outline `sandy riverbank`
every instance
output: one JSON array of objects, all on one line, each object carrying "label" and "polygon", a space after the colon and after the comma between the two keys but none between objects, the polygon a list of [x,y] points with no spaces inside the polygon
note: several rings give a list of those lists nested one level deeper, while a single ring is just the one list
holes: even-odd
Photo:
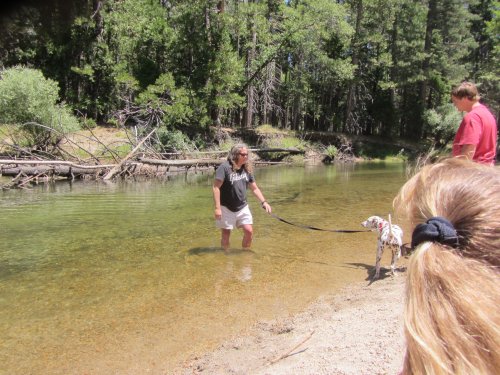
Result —
[{"label": "sandy riverbank", "polygon": [[364,282],[344,288],[339,294],[324,296],[302,313],[280,320],[258,323],[243,335],[232,339],[219,346],[216,350],[185,362],[176,370],[175,374],[321,374],[371,374],[396,374],[400,371],[404,354],[404,342],[402,320],[405,272],[399,272],[396,277],[386,277],[371,284]]}]

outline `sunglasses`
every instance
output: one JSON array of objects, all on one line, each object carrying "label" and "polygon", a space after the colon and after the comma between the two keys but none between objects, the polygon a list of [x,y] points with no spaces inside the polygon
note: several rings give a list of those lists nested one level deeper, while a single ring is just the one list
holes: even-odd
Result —
[{"label": "sunglasses", "polygon": [[239,153],[239,155],[244,157],[248,156],[248,153]]}]

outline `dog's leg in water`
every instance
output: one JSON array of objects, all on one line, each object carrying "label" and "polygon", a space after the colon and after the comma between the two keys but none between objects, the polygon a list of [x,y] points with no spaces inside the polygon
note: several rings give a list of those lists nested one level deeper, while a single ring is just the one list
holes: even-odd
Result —
[{"label": "dog's leg in water", "polygon": [[373,279],[377,279],[379,278],[380,270],[380,262],[382,257],[383,249],[383,245],[381,240],[378,240],[377,247],[376,259],[375,272]]}]

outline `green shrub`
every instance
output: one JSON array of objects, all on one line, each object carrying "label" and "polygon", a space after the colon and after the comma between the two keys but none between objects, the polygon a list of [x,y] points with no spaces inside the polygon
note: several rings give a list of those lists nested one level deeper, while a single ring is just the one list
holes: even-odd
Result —
[{"label": "green shrub", "polygon": [[268,124],[264,124],[255,128],[255,131],[257,134],[265,136],[266,135],[286,135],[287,133],[288,132],[273,127],[273,126]]},{"label": "green shrub", "polygon": [[193,148],[193,144],[185,134],[178,130],[169,130],[165,127],[162,127],[157,130],[158,137],[162,146],[167,150],[176,151],[189,151]]},{"label": "green shrub", "polygon": [[190,105],[188,92],[183,88],[177,88],[173,77],[171,73],[167,73],[159,76],[155,83],[148,86],[145,91],[141,92],[135,101],[138,106],[142,108],[143,116],[146,120],[155,114],[162,113],[161,123],[155,125],[167,124],[170,127],[176,127],[190,124],[190,121],[194,115],[193,110]]},{"label": "green shrub", "polygon": [[[122,144],[114,148],[115,153],[116,152],[119,157],[125,157],[132,149],[132,145],[128,144]],[[106,150],[104,150],[103,155],[105,155],[108,151]]]},{"label": "green shrub", "polygon": [[305,160],[303,155],[288,155],[285,159],[287,162],[297,166],[299,165],[303,165],[305,164]]},{"label": "green shrub", "polygon": [[52,108],[56,103],[58,95],[58,87],[55,81],[45,79],[42,73],[36,70],[19,67],[15,67],[1,71],[0,90],[0,122],[15,124],[21,124],[29,122],[36,122],[41,123],[46,122],[48,108]]},{"label": "green shrub", "polygon": [[327,157],[331,159],[332,160],[334,160],[338,153],[338,150],[336,146],[334,145],[328,145],[324,151],[325,157]]},{"label": "green shrub", "polygon": [[261,145],[268,148],[295,148],[300,150],[304,150],[308,146],[307,142],[299,138],[290,136],[280,136],[276,137],[263,138]]},{"label": "green shrub", "polygon": [[440,106],[435,109],[426,110],[424,113],[424,120],[427,131],[434,139],[435,142],[439,145],[444,145],[450,141],[454,136],[461,121],[462,116],[451,103],[450,103]]},{"label": "green shrub", "polygon": [[45,147],[50,144],[56,144],[63,134],[80,128],[78,121],[64,104],[57,104],[59,87],[56,82],[50,79],[46,79],[40,71],[33,69],[17,66],[0,72],[0,122],[10,124],[18,125],[28,132],[28,145],[33,146]]},{"label": "green shrub", "polygon": [[218,149],[222,151],[227,151],[229,154],[229,152],[234,145],[240,143],[244,143],[244,141],[240,139],[237,139],[229,138],[224,140],[219,144]]},{"label": "green shrub", "polygon": [[95,129],[97,126],[97,124],[95,120],[91,118],[85,118],[82,124],[84,129]]},{"label": "green shrub", "polygon": [[[260,147],[265,148],[272,148],[293,149],[304,150],[309,147],[309,143],[302,139],[295,137],[286,135],[287,133],[269,133],[260,141]],[[270,160],[281,161],[290,154],[287,152],[271,152],[259,153],[260,157],[266,160]]]}]

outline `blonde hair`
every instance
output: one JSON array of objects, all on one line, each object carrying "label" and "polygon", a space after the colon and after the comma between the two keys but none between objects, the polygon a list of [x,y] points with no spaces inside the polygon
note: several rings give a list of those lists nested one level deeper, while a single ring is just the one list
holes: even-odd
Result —
[{"label": "blonde hair", "polygon": [[250,151],[245,143],[241,143],[233,146],[229,152],[228,156],[227,158],[232,167],[233,171],[234,171],[236,167],[236,163],[238,159],[241,149],[246,148],[249,155],[246,162],[243,166],[244,169],[247,173],[252,174],[253,172],[253,165],[250,158]]},{"label": "blonde hair", "polygon": [[497,374],[500,366],[500,172],[496,167],[485,166],[462,159],[453,158],[426,166],[403,186],[394,202],[397,212],[407,217],[413,227],[435,216],[444,217],[452,223],[458,234],[460,246],[453,248],[434,242],[425,242],[417,246],[409,261],[404,315],[407,346],[403,374]]}]

